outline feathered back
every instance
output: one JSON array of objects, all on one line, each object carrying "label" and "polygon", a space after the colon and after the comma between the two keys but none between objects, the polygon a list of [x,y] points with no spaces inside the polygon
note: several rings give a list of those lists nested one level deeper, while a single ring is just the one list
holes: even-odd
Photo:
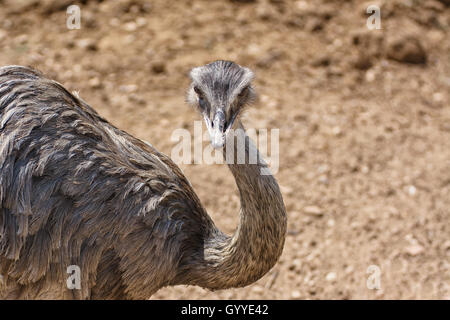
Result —
[{"label": "feathered back", "polygon": [[[172,161],[149,145],[112,126],[83,101],[71,94],[59,84],[45,78],[37,72],[24,67],[11,66],[0,68],[0,271],[5,280],[27,288],[21,297],[31,297],[49,282],[59,283],[65,296],[73,295],[84,298],[94,295],[97,290],[109,290],[112,298],[120,295],[136,298],[147,298],[154,287],[171,284],[180,277],[178,273],[183,264],[187,264],[193,249],[214,226],[202,207],[190,184]],[[65,292],[68,265],[79,265],[82,275],[82,288],[80,292]]]}]

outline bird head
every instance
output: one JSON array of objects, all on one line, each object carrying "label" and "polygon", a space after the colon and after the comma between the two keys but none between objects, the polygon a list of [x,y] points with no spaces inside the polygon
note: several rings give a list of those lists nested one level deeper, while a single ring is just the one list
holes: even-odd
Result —
[{"label": "bird head", "polygon": [[192,82],[188,92],[187,99],[188,103],[194,106],[202,114],[210,136],[212,146],[218,149],[223,147],[228,133],[235,123],[242,112],[243,108],[251,102],[254,98],[255,94],[251,84],[253,77],[253,73],[250,69],[240,66],[233,62],[219,60],[206,65],[192,69],[190,75]]}]

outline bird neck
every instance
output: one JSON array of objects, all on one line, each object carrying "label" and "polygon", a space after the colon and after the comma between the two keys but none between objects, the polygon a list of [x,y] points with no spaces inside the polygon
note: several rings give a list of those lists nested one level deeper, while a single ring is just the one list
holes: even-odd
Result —
[{"label": "bird neck", "polygon": [[[216,230],[205,243],[204,252],[204,264],[208,270],[204,270],[203,275],[205,282],[199,285],[212,289],[222,289],[232,287],[241,287],[254,282],[259,279],[271,269],[281,255],[285,239],[287,221],[285,208],[280,190],[278,185],[258,151],[251,140],[246,134],[242,125],[239,121],[233,137],[227,139],[227,145],[224,149],[224,157],[235,179],[240,195],[241,207],[239,224],[236,231],[232,237],[228,237]],[[245,140],[245,148],[239,143]],[[248,159],[255,159],[256,151],[256,162]],[[234,143],[230,146],[231,138]]]}]

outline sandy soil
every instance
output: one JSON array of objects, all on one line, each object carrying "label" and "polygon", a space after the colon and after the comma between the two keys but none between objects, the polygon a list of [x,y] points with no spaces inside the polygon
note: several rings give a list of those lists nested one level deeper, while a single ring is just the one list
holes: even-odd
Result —
[{"label": "sandy soil", "polygon": [[[260,100],[244,115],[247,128],[280,128],[280,168],[276,176],[281,186],[289,216],[288,234],[283,255],[274,269],[258,282],[246,288],[213,292],[194,287],[177,287],[161,289],[152,299],[396,299],[417,298],[450,299],[450,40],[449,36],[450,14],[449,2],[444,0],[336,1],[329,0],[305,1],[272,0],[246,1],[151,1],[130,0],[110,1],[73,1],[81,7],[81,30],[69,30],[66,26],[66,9],[72,1],[0,0],[0,65],[16,64],[33,66],[75,91],[113,124],[152,144],[169,156],[175,143],[170,138],[174,129],[185,128],[193,132],[194,121],[201,117],[184,104],[185,89],[189,82],[187,75],[190,68],[218,59],[229,59],[252,68],[256,74],[255,86]],[[239,198],[233,178],[225,167],[217,165],[181,165],[217,225],[230,234],[237,225]],[[368,30],[366,9],[371,3],[381,6],[381,30]],[[381,273],[381,290],[367,288],[368,268],[377,265]]]}]

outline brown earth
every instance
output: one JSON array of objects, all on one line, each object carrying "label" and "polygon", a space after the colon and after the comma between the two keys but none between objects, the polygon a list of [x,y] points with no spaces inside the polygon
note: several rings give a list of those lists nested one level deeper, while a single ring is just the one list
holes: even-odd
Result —
[{"label": "brown earth", "polygon": [[[74,1],[81,9],[81,30],[69,30],[66,26],[66,8],[72,1],[0,0],[0,65],[17,64],[35,67],[74,91],[114,124],[169,154],[176,143],[171,141],[171,133],[179,127],[193,131],[193,122],[201,117],[183,103],[189,68],[218,59],[229,59],[252,68],[256,74],[255,86],[260,96],[254,107],[248,110],[244,122],[248,128],[280,128],[279,171],[276,176],[281,186],[289,216],[288,234],[283,255],[273,270],[255,284],[245,288],[212,292],[195,287],[177,287],[161,289],[152,299],[326,299],[388,299],[423,298],[450,299],[450,40],[449,36],[450,10],[448,1],[391,0],[369,2],[336,0],[296,1],[281,0],[237,1],[149,1],[131,0],[109,1]],[[239,200],[234,180],[225,166],[204,165],[180,165],[218,226],[231,234],[237,225]],[[371,3],[381,6],[381,30],[368,30],[366,9]],[[366,285],[369,265],[379,266],[381,273],[381,290],[370,290]]]}]

